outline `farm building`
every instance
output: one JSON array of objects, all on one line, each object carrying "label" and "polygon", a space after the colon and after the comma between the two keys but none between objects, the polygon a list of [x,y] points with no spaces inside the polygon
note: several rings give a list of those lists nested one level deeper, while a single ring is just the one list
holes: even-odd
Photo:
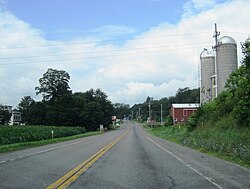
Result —
[{"label": "farm building", "polygon": [[195,103],[193,104],[187,103],[189,104],[172,104],[171,108],[170,112],[171,110],[170,114],[173,118],[173,122],[174,126],[176,124],[184,124],[187,120],[191,114],[195,112],[199,106],[200,105]]}]

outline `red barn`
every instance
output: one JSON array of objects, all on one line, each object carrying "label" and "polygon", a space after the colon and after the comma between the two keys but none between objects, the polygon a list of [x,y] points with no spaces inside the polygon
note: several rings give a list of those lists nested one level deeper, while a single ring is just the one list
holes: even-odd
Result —
[{"label": "red barn", "polygon": [[187,120],[190,115],[196,111],[199,106],[199,104],[192,104],[188,103],[190,104],[172,104],[171,109],[170,115],[173,117],[173,122],[174,126],[176,124],[184,124]]}]

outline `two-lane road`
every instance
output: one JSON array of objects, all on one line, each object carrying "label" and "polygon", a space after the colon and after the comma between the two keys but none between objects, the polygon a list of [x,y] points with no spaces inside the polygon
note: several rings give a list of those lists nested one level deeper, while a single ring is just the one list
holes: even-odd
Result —
[{"label": "two-lane road", "polygon": [[250,188],[250,170],[228,162],[200,153],[196,151],[149,135],[138,125],[127,121],[122,125],[120,129],[103,134],[57,144],[50,145],[3,154],[0,154],[0,188],[42,188],[58,186],[67,186],[59,182],[68,182],[69,188],[173,188]]}]

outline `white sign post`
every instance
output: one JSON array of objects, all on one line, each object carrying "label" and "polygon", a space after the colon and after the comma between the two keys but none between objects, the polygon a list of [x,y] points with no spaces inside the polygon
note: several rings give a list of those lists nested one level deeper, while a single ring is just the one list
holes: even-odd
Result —
[{"label": "white sign post", "polygon": [[103,132],[104,132],[104,129],[103,125],[100,125],[100,131]]}]

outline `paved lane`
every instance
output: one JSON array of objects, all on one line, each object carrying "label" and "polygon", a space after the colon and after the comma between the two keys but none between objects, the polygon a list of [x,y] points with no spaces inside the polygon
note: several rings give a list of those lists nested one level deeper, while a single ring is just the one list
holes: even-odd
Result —
[{"label": "paved lane", "polygon": [[[115,188],[210,188],[250,188],[250,170],[228,162],[203,154],[191,149],[148,135],[139,125],[126,122],[119,130],[109,132],[102,135],[94,136],[67,142],[56,144],[25,150],[0,155],[0,162],[5,161],[0,166],[1,175],[0,180],[0,188],[46,188],[93,155],[98,151],[109,144],[127,131],[129,132],[120,140],[107,152],[73,182],[68,188],[106,188],[110,189]],[[25,157],[25,153],[30,155]]]},{"label": "paved lane", "polygon": [[94,154],[99,150],[111,142],[127,130],[127,126],[122,126],[119,130],[108,132],[104,134],[100,135],[92,136],[84,138],[66,142],[49,145],[8,153],[0,154],[0,173],[0,188],[45,188]]},{"label": "paved lane", "polygon": [[250,170],[241,167],[198,152],[158,138],[147,135],[140,126],[133,124],[129,133],[100,160],[95,164],[84,174],[77,179],[69,188],[78,188],[82,187],[87,188],[171,188],[243,188],[250,188]]}]

